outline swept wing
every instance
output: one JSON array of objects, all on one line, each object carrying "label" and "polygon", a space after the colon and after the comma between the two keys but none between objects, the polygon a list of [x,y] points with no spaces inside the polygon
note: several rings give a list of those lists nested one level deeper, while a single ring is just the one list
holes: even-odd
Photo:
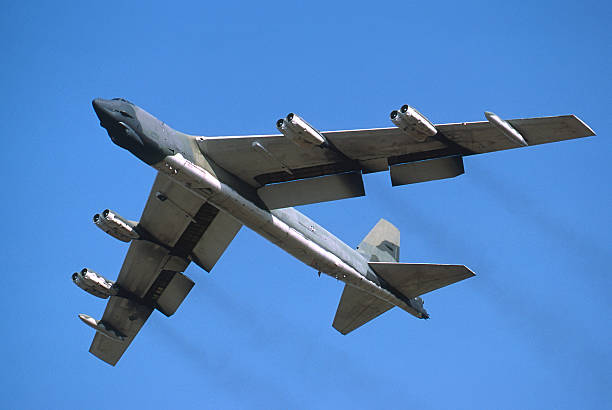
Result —
[{"label": "swept wing", "polygon": [[112,339],[97,331],[89,351],[111,365],[115,365],[155,308],[170,317],[176,311],[195,283],[182,273],[192,260],[209,272],[241,227],[239,222],[208,204],[161,173],[157,175],[138,227],[143,234],[143,239],[132,241],[115,285],[119,290],[117,295],[111,296],[100,322],[123,336],[123,340]]},{"label": "swept wing", "polygon": [[[330,143],[330,147],[297,145],[284,135],[262,135],[219,137],[196,137],[200,150],[220,166],[259,190],[261,198],[272,208],[276,208],[364,195],[361,174],[391,169],[394,185],[451,177],[463,173],[462,157],[477,154],[516,148],[520,146],[508,138],[501,129],[488,121],[442,124],[434,125],[439,133],[420,142],[398,127],[321,132]],[[575,115],[514,119],[507,122],[521,134],[529,145],[535,145],[594,135],[593,131]]]}]

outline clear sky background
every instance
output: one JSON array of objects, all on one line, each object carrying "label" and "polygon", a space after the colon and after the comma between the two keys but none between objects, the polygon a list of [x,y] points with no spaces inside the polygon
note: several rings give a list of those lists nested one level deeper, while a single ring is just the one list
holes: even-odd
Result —
[{"label": "clear sky background", "polygon": [[[4,2],[1,15],[0,120],[5,181],[0,204],[4,268],[0,301],[3,356],[0,385],[3,408],[187,408],[542,409],[607,408],[612,400],[611,210],[611,6],[604,1],[363,2]],[[93,97],[126,97],[180,131],[206,136],[275,133],[275,120],[293,110],[322,130],[391,126],[389,112],[408,102],[436,123],[484,120],[483,111],[490,109],[506,119],[575,113],[595,130],[597,137],[465,158],[466,174],[455,179],[391,188],[388,173],[365,176],[367,197],[303,207],[303,212],[354,247],[383,216],[402,231],[401,262],[464,263],[478,276],[424,296],[431,319],[423,322],[396,308],[345,337],[330,327],[343,284],[315,272],[244,227],[210,275],[192,265],[187,271],[197,285],[172,319],[155,312],[115,369],[87,353],[94,332],[77,319],[78,312],[100,318],[106,303],[78,289],[70,280],[71,273],[86,266],[114,280],[128,247],[93,226],[91,216],[108,206],[131,220],[139,217],[156,172],[110,141],[90,106]]]}]

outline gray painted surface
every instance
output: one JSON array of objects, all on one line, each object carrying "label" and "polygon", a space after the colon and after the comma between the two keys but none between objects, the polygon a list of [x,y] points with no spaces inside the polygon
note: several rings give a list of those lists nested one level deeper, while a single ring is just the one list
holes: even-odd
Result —
[{"label": "gray painted surface", "polygon": [[[299,170],[308,168],[308,177],[327,174],[331,164],[343,164],[343,158],[333,151],[317,147],[299,148],[287,138],[281,135],[260,135],[254,136],[211,137],[195,137],[197,143],[202,152],[220,166],[253,186],[261,185],[256,179],[257,175],[276,173],[288,174],[278,162],[271,161],[264,155],[253,155],[252,144],[256,142],[262,145],[276,158],[293,171],[295,180],[301,178]],[[396,127],[388,128],[322,132],[324,136],[333,143],[336,148],[349,158],[363,162],[366,173],[385,170],[385,159],[391,159],[389,163],[400,163],[465,153],[449,148],[448,144],[435,137],[429,137],[422,142],[416,142]],[[496,127],[487,121],[463,123],[443,124],[435,125],[439,133],[471,154],[492,152],[518,147]],[[594,135],[593,131],[579,119],[572,115],[508,120],[509,124],[518,131],[528,140],[530,145],[534,145]]]},{"label": "gray painted surface", "polygon": [[379,261],[398,262],[400,253],[400,231],[393,225],[384,219],[380,219],[358,246],[357,250],[361,254],[369,261]]},{"label": "gray painted surface", "polygon": [[173,277],[163,291],[157,301],[158,306],[157,307],[161,312],[167,316],[173,315],[195,284],[191,279],[181,273],[177,273]]},{"label": "gray painted surface", "polygon": [[[258,195],[257,189],[272,182],[303,181],[291,186],[301,186],[299,203],[320,201],[361,194],[363,186],[354,178],[339,189],[343,177],[334,176],[325,180],[336,182],[320,185],[308,179],[347,172],[374,172],[384,170],[387,166],[427,159],[494,151],[511,148],[511,141],[497,128],[486,122],[435,125],[439,135],[416,143],[398,128],[323,132],[323,136],[329,142],[320,146],[298,146],[285,137],[276,135],[214,138],[189,136],[172,129],[142,109],[124,100],[95,100],[93,104],[98,117],[114,143],[126,149],[159,171],[138,226],[138,239],[133,240],[116,283],[118,294],[111,297],[99,325],[116,330],[125,336],[124,343],[97,333],[89,351],[114,366],[154,308],[168,312],[176,310],[190,289],[190,280],[181,274],[192,260],[209,271],[243,224],[306,264],[347,284],[334,326],[345,334],[395,305],[419,318],[428,318],[419,294],[473,275],[466,267],[453,266],[396,264],[399,258],[399,231],[386,221],[380,221],[356,251],[313,221],[292,208],[270,210]],[[592,135],[593,131],[573,115],[543,118],[510,120],[509,124],[528,139],[531,145]],[[280,205],[282,188],[265,187],[261,192],[279,191],[271,195]]]},{"label": "gray painted surface", "polygon": [[378,262],[370,262],[370,267],[392,287],[408,298],[414,298],[440,288],[474,276],[474,272],[462,265],[419,264]]},{"label": "gray painted surface", "polygon": [[392,186],[397,186],[455,177],[464,173],[464,168],[463,161],[461,156],[450,156],[452,157],[438,158],[412,162],[391,166],[390,171]]},{"label": "gray painted surface", "polygon": [[336,330],[345,335],[356,329],[394,307],[395,306],[352,286],[345,285],[332,325]]},{"label": "gray painted surface", "polygon": [[[342,334],[347,334],[392,308],[393,305],[378,298],[351,286],[345,285],[332,326]],[[400,233],[398,229],[386,220],[381,219],[370,231],[358,246],[357,251],[367,261],[386,261],[395,262],[399,260],[400,238]]]},{"label": "gray painted surface", "polygon": [[361,173],[357,172],[344,173],[324,176],[280,183],[266,185],[258,189],[257,193],[269,209],[275,209],[330,201],[355,197],[364,196],[365,192]]}]

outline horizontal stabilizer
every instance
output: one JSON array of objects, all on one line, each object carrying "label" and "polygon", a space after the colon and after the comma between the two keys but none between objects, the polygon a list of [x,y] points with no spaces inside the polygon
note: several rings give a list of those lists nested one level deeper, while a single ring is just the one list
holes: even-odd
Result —
[{"label": "horizontal stabilizer", "polygon": [[375,272],[379,276],[387,282],[392,287],[403,295],[408,298],[413,298],[473,276],[473,272],[463,265],[414,264],[400,263],[370,262],[369,265]]},{"label": "horizontal stabilizer", "polygon": [[385,312],[394,306],[359,289],[346,284],[332,326],[342,334],[347,334]]}]

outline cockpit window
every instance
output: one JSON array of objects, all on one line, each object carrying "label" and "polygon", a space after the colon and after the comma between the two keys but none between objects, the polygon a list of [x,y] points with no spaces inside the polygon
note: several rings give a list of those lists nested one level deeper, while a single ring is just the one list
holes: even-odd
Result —
[{"label": "cockpit window", "polygon": [[119,101],[127,103],[132,104],[132,103],[125,99],[121,98],[114,98],[111,100]]},{"label": "cockpit window", "polygon": [[125,117],[132,118],[134,117],[125,111],[122,110],[118,112],[120,113],[120,114]]}]

